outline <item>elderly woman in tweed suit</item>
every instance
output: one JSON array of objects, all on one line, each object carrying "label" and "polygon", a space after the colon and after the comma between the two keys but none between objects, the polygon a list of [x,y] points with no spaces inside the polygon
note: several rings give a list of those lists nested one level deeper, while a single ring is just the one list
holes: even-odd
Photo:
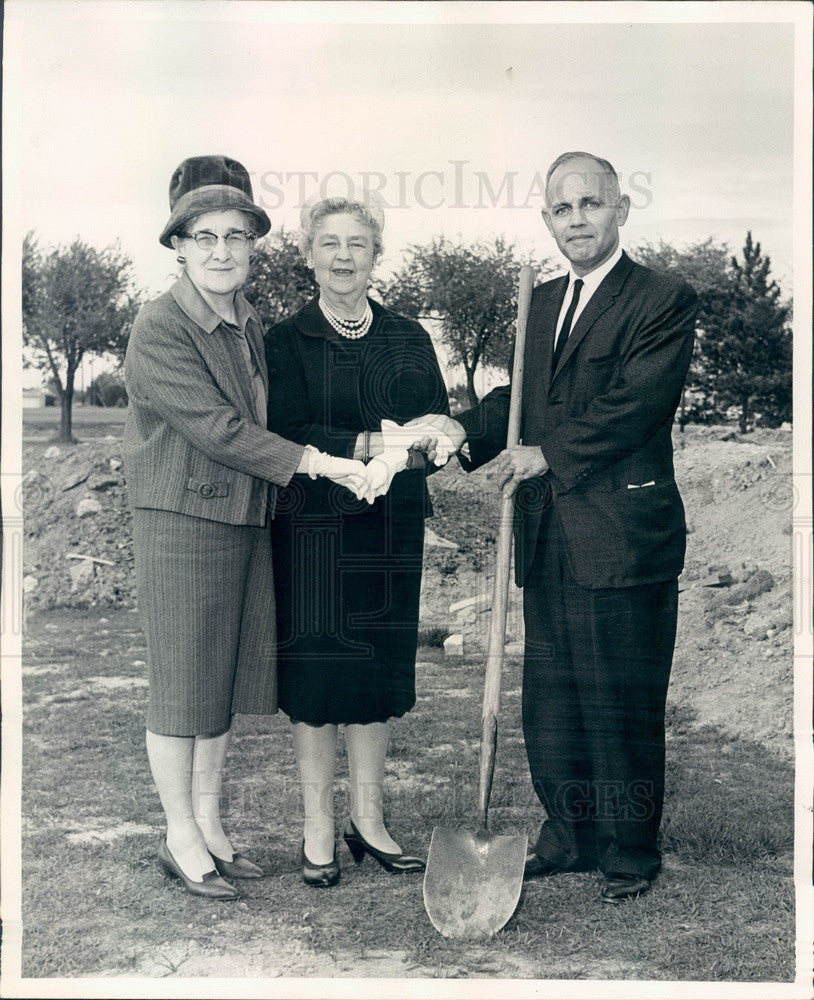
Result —
[{"label": "elderly woman in tweed suit", "polygon": [[271,228],[266,212],[254,203],[249,176],[242,164],[219,155],[186,159],[173,174],[170,186],[171,215],[159,239],[163,246],[176,249],[183,270],[173,288],[143,308],[134,323],[124,370],[130,403],[124,438],[124,455],[133,526],[136,579],[140,613],[148,644],[150,685],[147,719],[147,749],[152,773],[167,820],[167,832],[159,847],[159,862],[167,874],[179,879],[189,893],[216,899],[235,899],[241,894],[225,878],[259,878],[264,872],[235,851],[221,824],[218,799],[234,713],[270,714],[277,711],[273,587],[268,519],[273,516],[277,488],[287,485],[296,471],[326,476],[360,494],[368,488],[363,463],[328,456],[267,431],[267,374],[259,320],[239,290],[248,275],[252,242]]}]

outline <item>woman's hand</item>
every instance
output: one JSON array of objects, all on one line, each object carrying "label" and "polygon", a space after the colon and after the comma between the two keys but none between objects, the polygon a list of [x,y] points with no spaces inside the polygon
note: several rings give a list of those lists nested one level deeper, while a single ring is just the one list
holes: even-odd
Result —
[{"label": "woman's hand", "polygon": [[369,492],[369,478],[364,464],[356,460],[332,456],[322,452],[310,445],[306,445],[303,453],[303,457],[297,471],[307,473],[313,480],[319,476],[327,478],[347,488],[356,495],[357,499],[362,499]]},{"label": "woman's hand", "polygon": [[378,431],[369,432],[369,442],[367,455],[365,455],[365,432],[361,432],[358,436],[356,442],[352,459],[364,461],[366,457],[369,461],[369,459],[383,452],[384,446],[381,433]]},{"label": "woman's hand", "polygon": [[375,498],[388,492],[393,478],[399,472],[407,468],[409,459],[408,449],[414,445],[416,438],[415,432],[407,432],[395,422],[384,419],[381,424],[381,437],[383,444],[383,451],[371,459],[366,468],[368,479],[368,488],[365,497],[371,504]]}]

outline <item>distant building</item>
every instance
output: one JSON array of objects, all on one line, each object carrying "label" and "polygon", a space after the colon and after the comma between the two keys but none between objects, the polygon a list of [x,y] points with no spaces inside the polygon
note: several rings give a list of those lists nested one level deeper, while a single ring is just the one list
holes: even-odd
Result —
[{"label": "distant building", "polygon": [[43,373],[38,369],[23,368],[22,373],[22,404],[24,408],[36,408],[57,405],[57,395],[50,386],[43,384]]}]

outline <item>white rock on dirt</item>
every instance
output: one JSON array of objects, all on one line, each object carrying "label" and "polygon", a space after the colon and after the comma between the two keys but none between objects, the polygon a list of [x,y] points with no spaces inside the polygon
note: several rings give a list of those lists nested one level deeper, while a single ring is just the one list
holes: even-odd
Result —
[{"label": "white rock on dirt", "polygon": [[65,482],[62,487],[62,492],[67,492],[73,489],[87,480],[90,474],[90,468],[86,468],[70,476]]},{"label": "white rock on dirt", "polygon": [[85,497],[77,505],[75,513],[78,518],[82,518],[100,513],[102,508],[98,500],[92,497]]},{"label": "white rock on dirt", "polygon": [[32,593],[37,587],[39,583],[38,579],[32,575],[26,575],[23,580],[23,587],[24,593]]},{"label": "white rock on dirt", "polygon": [[61,449],[56,446],[51,446],[44,452],[43,457],[45,459],[53,459],[59,457],[61,453]]},{"label": "white rock on dirt", "polygon": [[452,634],[444,640],[444,650],[446,656],[463,656],[463,636],[460,634]]},{"label": "white rock on dirt", "polygon": [[430,529],[426,527],[424,540],[425,546],[432,547],[452,549],[458,549],[457,545],[449,540],[438,535]]},{"label": "white rock on dirt", "polygon": [[71,565],[69,570],[72,581],[72,591],[75,592],[88,585],[93,579],[95,575],[95,565],[92,561],[86,560],[81,560]]},{"label": "white rock on dirt", "polygon": [[743,632],[751,638],[762,640],[768,637],[768,633],[772,630],[775,624],[773,615],[768,616],[766,615],[754,614],[747,619],[743,625]]}]

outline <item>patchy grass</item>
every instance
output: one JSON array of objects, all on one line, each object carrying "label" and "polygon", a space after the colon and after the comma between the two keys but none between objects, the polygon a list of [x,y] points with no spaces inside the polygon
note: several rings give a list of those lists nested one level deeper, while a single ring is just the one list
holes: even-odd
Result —
[{"label": "patchy grass", "polygon": [[445,640],[451,633],[450,628],[439,626],[430,626],[432,627],[419,628],[418,637],[419,645],[427,647],[442,648]]},{"label": "patchy grass", "polygon": [[[341,845],[342,882],[329,892],[310,889],[301,880],[297,862],[301,838],[298,787],[285,717],[239,719],[225,792],[227,826],[246,853],[271,872],[266,880],[245,884],[246,896],[234,905],[209,904],[186,895],[162,876],[154,860],[163,817],[149,778],[143,746],[145,651],[135,615],[122,610],[99,615],[62,611],[31,617],[24,670],[23,972],[30,977],[107,975],[188,976],[392,976],[688,980],[786,982],[793,980],[794,940],[792,766],[754,742],[725,740],[714,729],[697,727],[687,711],[670,710],[668,795],[663,828],[664,870],[649,896],[612,908],[598,901],[598,877],[589,873],[527,883],[517,913],[493,940],[474,943],[448,941],[434,932],[424,911],[420,878],[389,876],[369,859],[357,868]],[[474,827],[483,661],[468,658],[451,666],[438,649],[422,648],[418,670],[419,704],[395,725],[386,783],[390,826],[405,849],[426,852],[435,825]],[[520,725],[520,664],[514,658],[507,664],[491,822],[492,831],[533,833],[541,816],[528,779]],[[339,773],[338,816],[345,808]]]}]

